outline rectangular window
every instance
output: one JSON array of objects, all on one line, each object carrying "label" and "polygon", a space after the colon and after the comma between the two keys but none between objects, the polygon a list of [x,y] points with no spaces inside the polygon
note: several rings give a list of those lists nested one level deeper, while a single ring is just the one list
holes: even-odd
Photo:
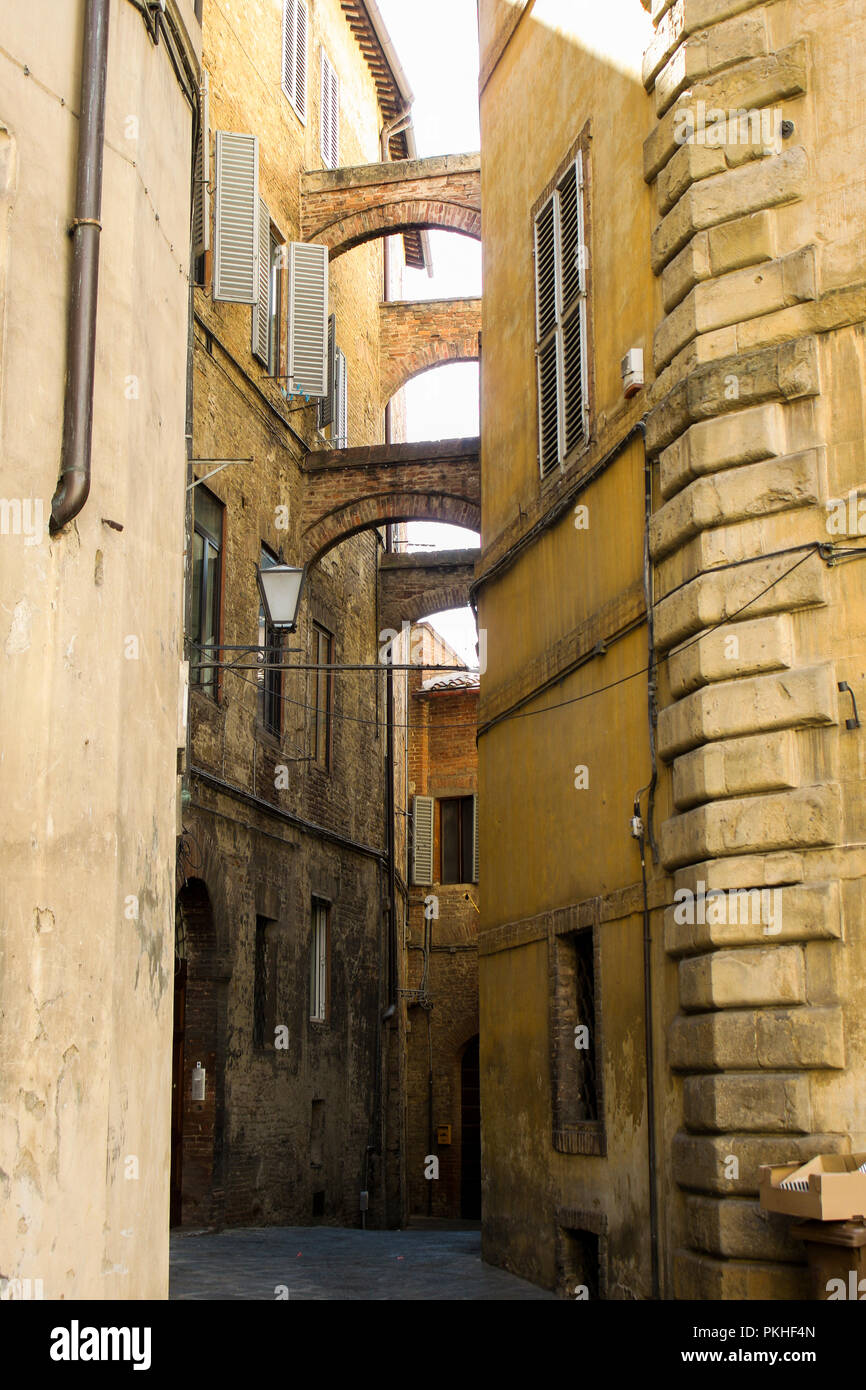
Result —
[{"label": "rectangular window", "polygon": [[282,269],[286,262],[285,244],[271,221],[267,205],[260,199],[259,295],[252,314],[252,352],[265,367],[269,375],[278,377],[280,369],[280,324],[282,297]]},{"label": "rectangular window", "polygon": [[[314,674],[313,731],[312,758],[326,770],[330,765],[331,723],[332,695],[333,691],[332,672],[328,669],[318,669]],[[314,622],[313,630],[314,661],[318,668],[329,667],[333,662],[333,635]]]},{"label": "rectangular window", "polygon": [[329,906],[326,902],[314,898],[312,906],[312,925],[310,955],[310,1021],[325,1022],[328,1016],[329,1002],[329,919],[330,915]]},{"label": "rectangular window", "polygon": [[[258,689],[258,717],[263,727],[279,739],[281,733],[282,693],[282,670],[273,668],[273,664],[282,661],[282,634],[266,622],[264,607],[260,602],[258,624],[258,647],[265,649],[258,655],[263,668],[257,675]],[[260,567],[264,570],[278,563],[277,557],[266,547],[262,545],[260,553]]]},{"label": "rectangular window", "polygon": [[209,79],[207,71],[203,70],[200,90],[199,109],[200,125],[196,151],[193,198],[193,237],[194,283],[204,285],[206,276],[206,254],[210,248],[210,166]]},{"label": "rectangular window", "polygon": [[328,169],[336,169],[339,165],[339,79],[323,48],[321,54],[320,148],[324,167]]},{"label": "rectangular window", "polygon": [[283,0],[282,86],[283,90],[301,121],[306,122],[307,92],[307,71],[308,9],[306,0]]},{"label": "rectangular window", "polygon": [[274,929],[276,924],[261,916],[256,916],[254,975],[253,1025],[253,1046],[259,1050],[274,1045],[274,1034],[276,991],[276,969]]},{"label": "rectangular window", "polygon": [[441,866],[440,882],[444,884],[474,882],[475,836],[475,797],[440,799],[440,844]]},{"label": "rectangular window", "polygon": [[539,440],[540,469],[542,478],[564,464],[573,451],[586,444],[588,435],[587,365],[587,251],[585,237],[583,155],[578,151],[535,217],[536,347],[538,382]]},{"label": "rectangular window", "polygon": [[218,668],[213,662],[219,659],[222,549],[224,508],[215,496],[201,485],[193,489],[194,507],[192,621],[190,636],[190,682],[199,686],[213,698],[217,698],[219,689]]},{"label": "rectangular window", "polygon": [[554,1147],[563,1152],[604,1155],[606,1151],[601,1066],[602,1051],[600,998],[595,933],[593,927],[556,935],[551,942],[551,1009],[553,1124]]}]

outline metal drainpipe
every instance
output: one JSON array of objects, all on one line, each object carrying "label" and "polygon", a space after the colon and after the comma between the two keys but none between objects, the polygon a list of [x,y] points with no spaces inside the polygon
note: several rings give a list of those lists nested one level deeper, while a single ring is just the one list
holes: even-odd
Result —
[{"label": "metal drainpipe", "polygon": [[[642,420],[637,426],[644,443],[644,583],[648,630],[648,704],[651,763],[651,781],[636,793],[634,801],[633,833],[638,842],[641,860],[643,911],[643,955],[648,1147],[647,1155],[649,1195],[651,1273],[651,1298],[660,1299],[659,1221],[657,1187],[657,1150],[655,1126],[656,1109],[654,1068],[655,1060],[652,985],[652,942],[646,866],[646,846],[648,837],[656,861],[656,854],[652,825],[657,774],[654,726],[656,675],[649,530],[652,508],[652,485],[651,464],[646,452],[646,426]],[[647,790],[649,795],[646,827],[641,817],[640,799]]]},{"label": "metal drainpipe", "polygon": [[75,212],[72,222],[73,252],[68,323],[67,367],[60,476],[51,506],[50,533],[56,534],[82,511],[90,490],[98,274],[110,0],[86,0],[82,49],[81,102],[77,164]]}]

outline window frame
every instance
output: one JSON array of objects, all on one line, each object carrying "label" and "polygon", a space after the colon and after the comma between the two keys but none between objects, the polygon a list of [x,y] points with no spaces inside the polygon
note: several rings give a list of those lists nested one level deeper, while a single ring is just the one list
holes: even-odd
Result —
[{"label": "window frame", "polygon": [[[257,724],[260,729],[279,741],[282,737],[283,713],[283,702],[282,698],[283,674],[281,670],[264,669],[257,673]],[[281,655],[283,648],[283,633],[267,624],[263,601],[260,596],[258,624],[259,647],[277,649],[271,655],[272,660]],[[263,569],[279,563],[278,556],[262,541],[260,545],[259,566]],[[269,722],[268,715],[269,702],[276,711],[275,723]],[[260,663],[265,666],[267,653],[259,652]]]},{"label": "window frame", "polygon": [[[607,1156],[604,1081],[604,1046],[600,935],[598,922],[586,927],[570,921],[560,930],[555,931],[549,941],[549,993],[551,1052],[552,1134],[553,1147],[561,1153]],[[579,1117],[580,1101],[576,1086],[575,1027],[581,1024],[590,1025],[594,1066],[596,1118]],[[576,939],[580,936],[589,937],[593,972],[593,1018],[578,1018],[576,990],[578,968]]]},{"label": "window frame", "polygon": [[[308,1010],[310,1024],[327,1024],[330,1019],[331,991],[330,983],[331,965],[331,919],[332,905],[330,901],[314,894],[311,899],[311,926],[309,956],[309,974],[310,992]],[[321,930],[324,935],[324,952],[318,944]],[[314,1005],[318,1011],[314,1012]]]},{"label": "window frame", "polygon": [[[321,771],[329,772],[331,768],[332,742],[332,722],[334,689],[333,670],[323,672],[317,668],[313,673],[311,760]],[[335,635],[321,623],[313,620],[312,631],[315,647],[315,666],[334,664]],[[325,693],[324,708],[319,707],[323,681]],[[321,746],[320,732],[324,723],[324,746]],[[322,643],[324,639],[326,661],[322,661]]]},{"label": "window frame", "polygon": [[[592,442],[594,383],[592,357],[591,192],[591,173],[589,155],[589,127],[588,122],[530,212],[534,291],[534,315],[533,338],[536,363],[537,441],[537,461],[539,485],[544,488],[556,482],[589,448]],[[563,305],[562,220],[562,190],[573,169],[576,173],[577,201],[578,284],[576,296]],[[565,372],[566,334],[576,318],[579,325],[581,435],[569,445],[566,434],[569,411],[569,394],[566,390]],[[541,317],[539,225],[544,214],[552,204],[553,210],[554,268],[554,320],[542,330]],[[546,355],[552,346],[555,354],[556,392],[556,460],[545,462],[545,451],[543,375]]]},{"label": "window frame", "polygon": [[[474,864],[474,845],[476,806],[476,797],[472,794],[444,797],[437,797],[438,833],[438,862],[439,876],[437,882],[444,885],[462,885],[476,882],[473,876]],[[445,858],[444,809],[445,805],[456,805],[458,809],[457,850],[458,870],[463,876],[456,878],[445,878]],[[466,823],[466,806],[470,808],[468,829]],[[469,863],[465,862],[468,855]]]},{"label": "window frame", "polygon": [[[200,587],[199,612],[193,614],[190,635],[190,685],[218,704],[221,692],[221,671],[219,665],[223,620],[224,561],[226,505],[210,490],[199,483],[193,490],[193,577],[195,566],[195,539],[198,535],[203,541],[203,581]],[[198,651],[198,647],[204,648],[203,636],[206,629],[206,623],[209,565],[207,545],[216,551],[215,610],[215,639],[210,648],[216,655],[217,664],[207,667],[213,673],[208,681],[200,680],[200,672],[205,669],[204,650]],[[216,539],[197,513],[196,503],[197,495],[206,496],[219,508],[220,524],[220,537]]]}]

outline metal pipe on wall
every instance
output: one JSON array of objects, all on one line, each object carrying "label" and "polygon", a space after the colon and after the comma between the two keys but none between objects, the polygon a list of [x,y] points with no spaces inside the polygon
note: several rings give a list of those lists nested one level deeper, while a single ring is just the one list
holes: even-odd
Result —
[{"label": "metal pipe on wall", "polygon": [[71,225],[73,245],[68,324],[67,366],[60,475],[51,506],[50,532],[56,534],[80,513],[90,492],[96,323],[98,295],[98,281],[110,0],[86,0],[82,49],[81,97],[77,162],[75,210]]}]

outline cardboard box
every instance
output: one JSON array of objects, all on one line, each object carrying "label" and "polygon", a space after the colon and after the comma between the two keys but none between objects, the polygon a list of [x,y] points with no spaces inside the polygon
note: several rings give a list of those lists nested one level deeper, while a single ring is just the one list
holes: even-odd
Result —
[{"label": "cardboard box", "polygon": [[759,1192],[761,1205],[768,1210],[820,1221],[846,1221],[866,1217],[866,1169],[860,1171],[866,1163],[866,1153],[820,1155],[803,1164],[762,1165],[759,1171]]}]

